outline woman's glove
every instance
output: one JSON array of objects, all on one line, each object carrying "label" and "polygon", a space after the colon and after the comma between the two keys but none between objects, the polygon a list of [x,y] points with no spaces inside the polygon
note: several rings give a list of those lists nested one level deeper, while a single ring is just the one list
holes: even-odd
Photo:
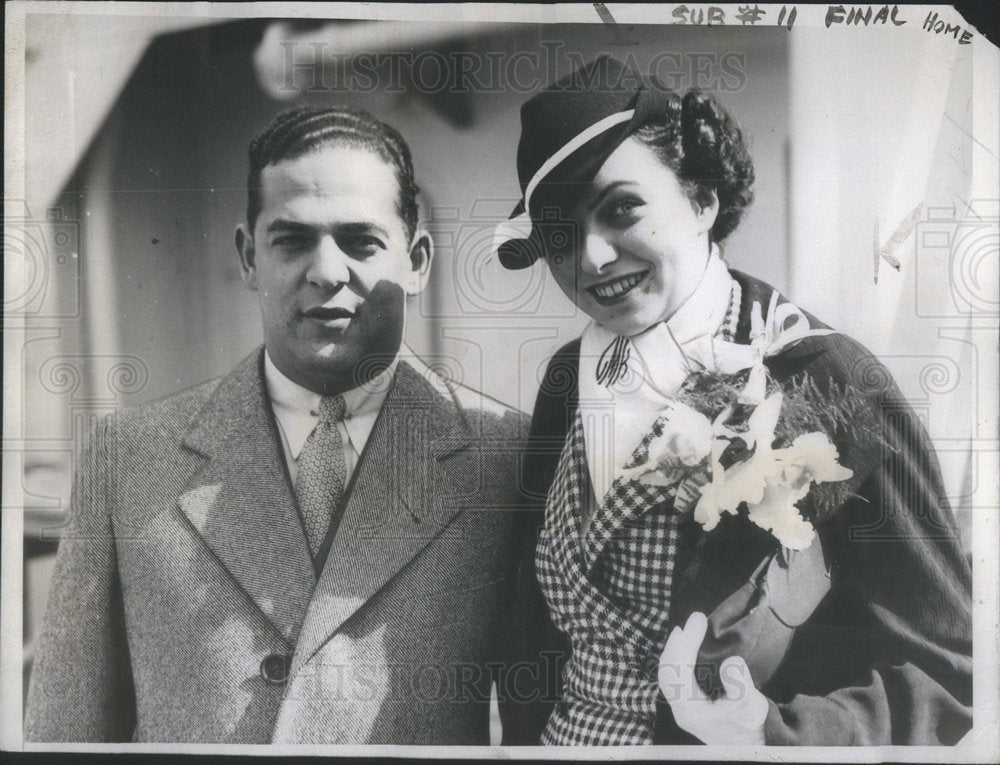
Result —
[{"label": "woman's glove", "polygon": [[719,669],[723,692],[714,699],[705,693],[695,677],[698,653],[707,629],[707,618],[702,612],[693,612],[683,628],[675,627],[670,633],[660,660],[658,680],[661,691],[669,704],[677,725],[706,744],[764,745],[764,725],[769,707],[767,699],[755,686],[748,667],[742,657],[732,656],[723,661]]}]

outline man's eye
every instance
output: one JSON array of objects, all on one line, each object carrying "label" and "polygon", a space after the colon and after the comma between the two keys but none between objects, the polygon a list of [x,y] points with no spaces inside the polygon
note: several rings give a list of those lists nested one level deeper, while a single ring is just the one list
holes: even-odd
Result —
[{"label": "man's eye", "polygon": [[305,247],[307,240],[305,236],[297,234],[286,234],[275,237],[271,242],[272,246],[287,249],[293,249]]},{"label": "man's eye", "polygon": [[369,235],[356,234],[344,238],[343,245],[346,251],[357,252],[365,254],[373,254],[379,250],[385,249],[385,245],[379,238]]}]

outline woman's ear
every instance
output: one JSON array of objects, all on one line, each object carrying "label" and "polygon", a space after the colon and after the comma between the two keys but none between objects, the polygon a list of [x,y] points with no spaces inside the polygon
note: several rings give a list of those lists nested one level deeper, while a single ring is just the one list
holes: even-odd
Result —
[{"label": "woman's ear", "polygon": [[702,193],[699,193],[693,203],[700,230],[704,232],[710,231],[716,220],[719,210],[719,201],[714,188]]},{"label": "woman's ear", "polygon": [[410,264],[410,269],[405,281],[405,290],[407,295],[416,295],[423,291],[429,281],[430,269],[433,256],[433,239],[425,229],[421,228],[415,232],[409,254]]},{"label": "woman's ear", "polygon": [[235,243],[240,263],[242,281],[252,290],[256,291],[257,287],[254,240],[247,223],[240,223],[237,227],[235,233]]}]

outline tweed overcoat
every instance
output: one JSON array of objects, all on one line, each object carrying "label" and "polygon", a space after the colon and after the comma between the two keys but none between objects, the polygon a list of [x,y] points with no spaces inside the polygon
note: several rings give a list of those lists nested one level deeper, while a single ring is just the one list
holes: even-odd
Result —
[{"label": "tweed overcoat", "polygon": [[27,701],[24,738],[31,741],[94,741],[385,744],[488,744],[490,681],[503,673],[505,653],[518,639],[509,633],[512,585],[531,535],[515,507],[519,456],[526,419],[466,388],[441,381],[402,360],[346,494],[343,516],[319,575],[313,567],[263,381],[261,348],[224,378],[106,419],[77,466],[70,523],[63,536]]},{"label": "tweed overcoat", "polygon": [[[731,654],[743,655],[770,705],[765,731],[767,743],[812,745],[953,744],[972,727],[971,573],[942,484],[937,458],[921,423],[883,365],[851,337],[835,334],[808,338],[767,361],[771,375],[782,384],[811,379],[825,396],[838,396],[848,385],[861,395],[863,407],[855,416],[875,433],[867,437],[853,437],[847,429],[832,434],[841,462],[854,471],[846,501],[816,523],[819,538],[808,553],[786,563],[773,537],[741,516],[724,515],[716,529],[706,534],[690,517],[681,524],[675,561],[669,625],[683,625],[693,610],[709,614],[709,633],[699,658],[707,671]],[[562,348],[550,362],[536,402],[525,460],[527,500],[543,508],[576,409],[579,340]],[[766,311],[774,288],[734,270],[742,291],[735,342],[749,343],[751,307],[755,301]],[[698,743],[677,727],[661,693],[654,736],[655,743]],[[549,621],[545,635],[533,634],[539,651],[560,644],[559,653],[569,655],[568,643]],[[526,619],[542,621],[527,605],[541,597],[537,590],[518,599]],[[544,725],[545,710],[539,707],[535,730]],[[825,326],[807,314],[813,328]]]}]

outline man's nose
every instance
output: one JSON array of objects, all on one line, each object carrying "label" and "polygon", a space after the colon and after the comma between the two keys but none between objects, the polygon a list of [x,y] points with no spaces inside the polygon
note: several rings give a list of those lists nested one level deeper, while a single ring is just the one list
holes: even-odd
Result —
[{"label": "man's nose", "polygon": [[349,282],[350,278],[349,262],[350,258],[337,244],[333,236],[327,235],[320,238],[306,274],[307,280],[316,286],[323,288],[331,288]]},{"label": "man's nose", "polygon": [[584,239],[580,257],[580,266],[582,271],[591,275],[599,275],[607,265],[617,260],[617,253],[614,247],[600,234],[588,233]]}]

